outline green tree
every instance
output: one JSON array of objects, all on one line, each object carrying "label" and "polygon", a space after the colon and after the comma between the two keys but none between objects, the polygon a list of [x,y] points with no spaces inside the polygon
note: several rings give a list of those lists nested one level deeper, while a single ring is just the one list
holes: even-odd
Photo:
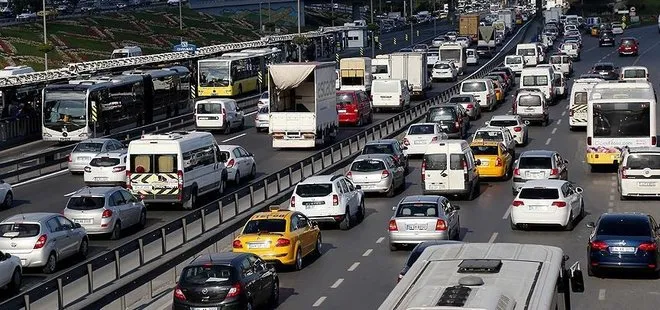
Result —
[{"label": "green tree", "polygon": [[37,12],[42,10],[43,3],[39,0],[15,0],[11,2],[13,6],[13,11],[18,14],[19,14],[25,11]]}]

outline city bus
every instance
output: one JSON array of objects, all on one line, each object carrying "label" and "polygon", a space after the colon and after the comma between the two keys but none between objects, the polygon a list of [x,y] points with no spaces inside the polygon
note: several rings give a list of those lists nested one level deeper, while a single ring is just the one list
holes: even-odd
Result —
[{"label": "city bus", "polygon": [[431,245],[426,248],[377,310],[434,309],[497,309],[570,310],[572,293],[584,293],[584,281],[579,262],[567,267],[568,256],[559,247],[531,244],[503,243],[451,243],[453,244]]},{"label": "city bus", "polygon": [[586,160],[592,170],[599,165],[615,165],[619,163],[621,150],[623,146],[636,147],[647,147],[656,146],[657,142],[656,133],[656,99],[655,92],[651,83],[644,81],[606,81],[595,84],[591,91],[587,104],[587,125]]},{"label": "city bus", "polygon": [[198,76],[197,97],[230,97],[237,96],[250,92],[257,91],[266,84],[260,85],[258,81],[259,71],[264,79],[267,74],[267,67],[269,60],[273,61],[281,59],[280,53],[274,53],[271,49],[271,53],[260,53],[253,51],[234,53],[226,53],[218,58],[206,59],[198,61]]}]

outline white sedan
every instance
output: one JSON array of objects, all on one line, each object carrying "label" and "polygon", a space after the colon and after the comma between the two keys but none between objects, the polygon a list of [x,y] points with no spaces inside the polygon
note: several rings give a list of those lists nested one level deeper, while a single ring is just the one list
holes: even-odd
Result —
[{"label": "white sedan", "polygon": [[471,66],[474,65],[478,65],[479,59],[476,49],[466,49],[466,64]]},{"label": "white sedan", "polygon": [[562,227],[566,230],[572,230],[576,221],[584,217],[585,213],[582,192],[582,188],[574,186],[571,182],[564,180],[530,180],[524,184],[512,203],[510,207],[510,225],[512,230],[518,230],[524,225],[558,225]]},{"label": "white sedan", "polygon": [[113,152],[103,153],[96,155],[84,169],[84,181],[87,186],[123,186],[127,184],[126,171],[127,151],[125,149]]},{"label": "white sedan", "polygon": [[612,34],[617,35],[623,34],[624,32],[624,31],[623,27],[621,23],[612,23]]},{"label": "white sedan", "polygon": [[431,75],[433,81],[445,80],[456,81],[458,74],[458,70],[453,62],[441,61],[435,63],[432,70],[432,77]]},{"label": "white sedan", "polygon": [[13,205],[13,194],[12,187],[8,182],[7,184],[4,180],[0,180],[0,209],[5,208],[3,209],[8,209],[12,207]]},{"label": "white sedan", "polygon": [[447,134],[442,131],[442,129],[438,123],[418,123],[410,126],[403,140],[403,144],[408,148],[404,152],[407,156],[414,155],[421,155],[425,153],[428,145],[436,141],[449,139],[448,138]]},{"label": "white sedan", "polygon": [[20,257],[12,255],[8,253],[4,253],[0,251],[0,288],[6,287],[12,292],[18,292],[21,286],[22,280],[22,269]]},{"label": "white sedan", "polygon": [[491,118],[489,122],[486,122],[487,126],[504,127],[508,129],[512,135],[517,145],[526,145],[528,142],[528,121],[523,121],[520,115],[496,115]]},{"label": "white sedan", "polygon": [[465,48],[469,47],[471,43],[471,38],[465,37],[457,37],[455,41],[460,44]]},{"label": "white sedan", "polygon": [[229,180],[238,184],[240,183],[242,179],[246,177],[253,178],[256,176],[256,162],[252,153],[246,151],[243,147],[236,145],[219,145],[218,147],[221,153],[223,154],[227,161],[225,163],[227,169],[228,179]]}]

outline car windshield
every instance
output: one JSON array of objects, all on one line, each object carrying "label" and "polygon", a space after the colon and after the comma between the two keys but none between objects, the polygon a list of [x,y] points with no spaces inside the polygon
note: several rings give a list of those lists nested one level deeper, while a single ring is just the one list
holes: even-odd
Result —
[{"label": "car windshield", "polygon": [[498,146],[472,146],[471,148],[474,155],[476,156],[480,155],[495,156],[499,155],[498,150]]},{"label": "car windshield", "polygon": [[103,145],[103,143],[82,142],[77,144],[73,151],[74,152],[86,152],[97,153],[101,152]]},{"label": "car windshield", "polygon": [[259,219],[255,220],[249,220],[246,224],[244,228],[242,233],[245,234],[268,233],[270,232],[277,233],[286,232],[286,221],[282,219]]},{"label": "car windshield", "polygon": [[364,159],[366,160],[361,160],[354,162],[351,166],[351,171],[360,172],[368,172],[381,171],[387,169],[383,161],[370,159]]},{"label": "car windshield", "polygon": [[182,271],[180,279],[181,285],[188,286],[213,285],[229,285],[234,282],[234,272],[232,267],[227,265],[223,265],[203,264],[205,265],[191,266],[187,267]]},{"label": "car windshield", "polygon": [[4,223],[0,225],[0,237],[5,238],[21,238],[34,237],[38,235],[40,231],[40,227],[39,224],[17,223]]},{"label": "car windshield", "polygon": [[550,157],[521,156],[519,159],[518,169],[552,169],[552,161]]},{"label": "car windshield", "polygon": [[520,57],[508,57],[505,59],[505,63],[508,64],[521,64],[522,62],[522,58]]},{"label": "car windshield", "polygon": [[328,183],[321,183],[317,184],[299,184],[296,189],[296,194],[301,197],[324,197],[332,193],[333,188],[332,184]]},{"label": "car windshield", "polygon": [[559,199],[559,194],[558,189],[554,188],[523,188],[520,192],[518,198],[523,199]]},{"label": "car windshield", "polygon": [[597,234],[600,235],[627,236],[651,236],[651,232],[650,225],[647,219],[636,217],[618,217],[609,216],[602,218],[598,224]]},{"label": "car windshield", "polygon": [[67,204],[67,209],[78,210],[93,210],[103,208],[105,204],[105,197],[91,197],[87,196],[83,197],[77,196],[70,198]]},{"label": "car windshield", "polygon": [[365,146],[362,152],[362,154],[394,154],[394,149],[392,145],[388,144],[370,144]]},{"label": "car windshield", "polygon": [[434,131],[435,125],[414,125],[409,127],[408,134],[411,135],[419,135],[434,134]]},{"label": "car windshield", "polygon": [[437,217],[438,213],[437,204],[431,203],[404,203],[399,205],[396,213],[396,217]]}]

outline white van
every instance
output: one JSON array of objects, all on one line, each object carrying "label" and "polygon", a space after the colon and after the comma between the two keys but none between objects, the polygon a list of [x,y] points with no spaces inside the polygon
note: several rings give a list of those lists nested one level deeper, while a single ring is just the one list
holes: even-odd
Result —
[{"label": "white van", "polygon": [[32,73],[36,71],[31,67],[30,67],[22,65],[20,66],[8,66],[1,70],[0,71],[0,77],[4,77],[22,74]]},{"label": "white van", "polygon": [[390,79],[390,60],[389,55],[377,55],[376,58],[372,59],[371,63],[372,73],[372,77],[375,81],[375,79]]},{"label": "white van", "polygon": [[620,80],[625,80],[642,81],[647,82],[649,77],[648,69],[643,66],[625,66],[620,69],[621,74],[620,75]]},{"label": "white van", "polygon": [[371,92],[372,98],[372,106],[377,112],[384,108],[387,109],[396,109],[401,111],[410,106],[411,96],[411,87],[406,80],[386,79],[380,79],[372,81],[372,88]]},{"label": "white van", "polygon": [[116,49],[112,52],[111,57],[112,59],[121,58],[126,58],[130,57],[143,56],[142,51],[140,47],[136,46],[128,46],[118,49]]},{"label": "white van", "polygon": [[571,93],[569,101],[569,125],[570,130],[576,130],[578,127],[582,127],[586,128],[587,124],[587,103],[591,90],[595,84],[604,81],[603,79],[592,78],[579,79],[575,80],[571,88]]},{"label": "white van", "polygon": [[539,51],[537,43],[525,43],[523,44],[518,44],[516,48],[516,55],[523,56],[525,61],[524,65],[527,67],[530,66],[536,66],[539,62]]},{"label": "white van", "polygon": [[424,155],[421,171],[422,190],[424,195],[431,194],[443,195],[450,194],[465,195],[468,200],[472,200],[478,196],[480,190],[479,175],[477,168],[480,164],[479,160],[475,159],[471,149],[467,141],[463,140],[442,140],[441,142],[429,144]]},{"label": "white van", "polygon": [[548,68],[551,70],[553,78],[552,80],[552,84],[554,87],[554,92],[555,98],[564,98],[567,96],[567,92],[565,80],[563,74],[552,65],[550,64],[537,65],[536,69],[537,68]]},{"label": "white van", "polygon": [[180,204],[187,209],[191,209],[196,206],[197,197],[209,193],[216,193],[218,198],[224,193],[227,177],[227,171],[224,164],[225,160],[216,143],[214,136],[209,132],[181,131],[162,134],[145,134],[138,140],[131,141],[128,148],[127,167],[127,188],[135,195],[140,197],[147,203],[163,203]]},{"label": "white van", "polygon": [[242,129],[244,126],[244,114],[234,99],[222,98],[214,98],[210,99],[199,100],[195,104],[195,121],[196,129],[201,130],[221,130],[229,134],[233,128]]},{"label": "white van", "polygon": [[519,76],[525,65],[525,61],[523,56],[517,55],[509,55],[505,57],[504,66],[507,67],[512,70],[515,74]]},{"label": "white van", "polygon": [[493,111],[495,109],[497,102],[494,85],[492,79],[469,79],[471,80],[466,80],[461,83],[460,92],[461,95],[472,95],[476,98],[479,103],[480,107],[489,111]]},{"label": "white van", "polygon": [[539,90],[544,93],[546,101],[550,102],[554,101],[555,97],[555,92],[553,83],[554,77],[552,68],[546,67],[540,68],[524,68],[521,73],[520,84],[520,88],[534,88]]},{"label": "white van", "polygon": [[466,65],[471,66],[475,66],[479,64],[479,57],[477,53],[476,49],[466,49]]}]

